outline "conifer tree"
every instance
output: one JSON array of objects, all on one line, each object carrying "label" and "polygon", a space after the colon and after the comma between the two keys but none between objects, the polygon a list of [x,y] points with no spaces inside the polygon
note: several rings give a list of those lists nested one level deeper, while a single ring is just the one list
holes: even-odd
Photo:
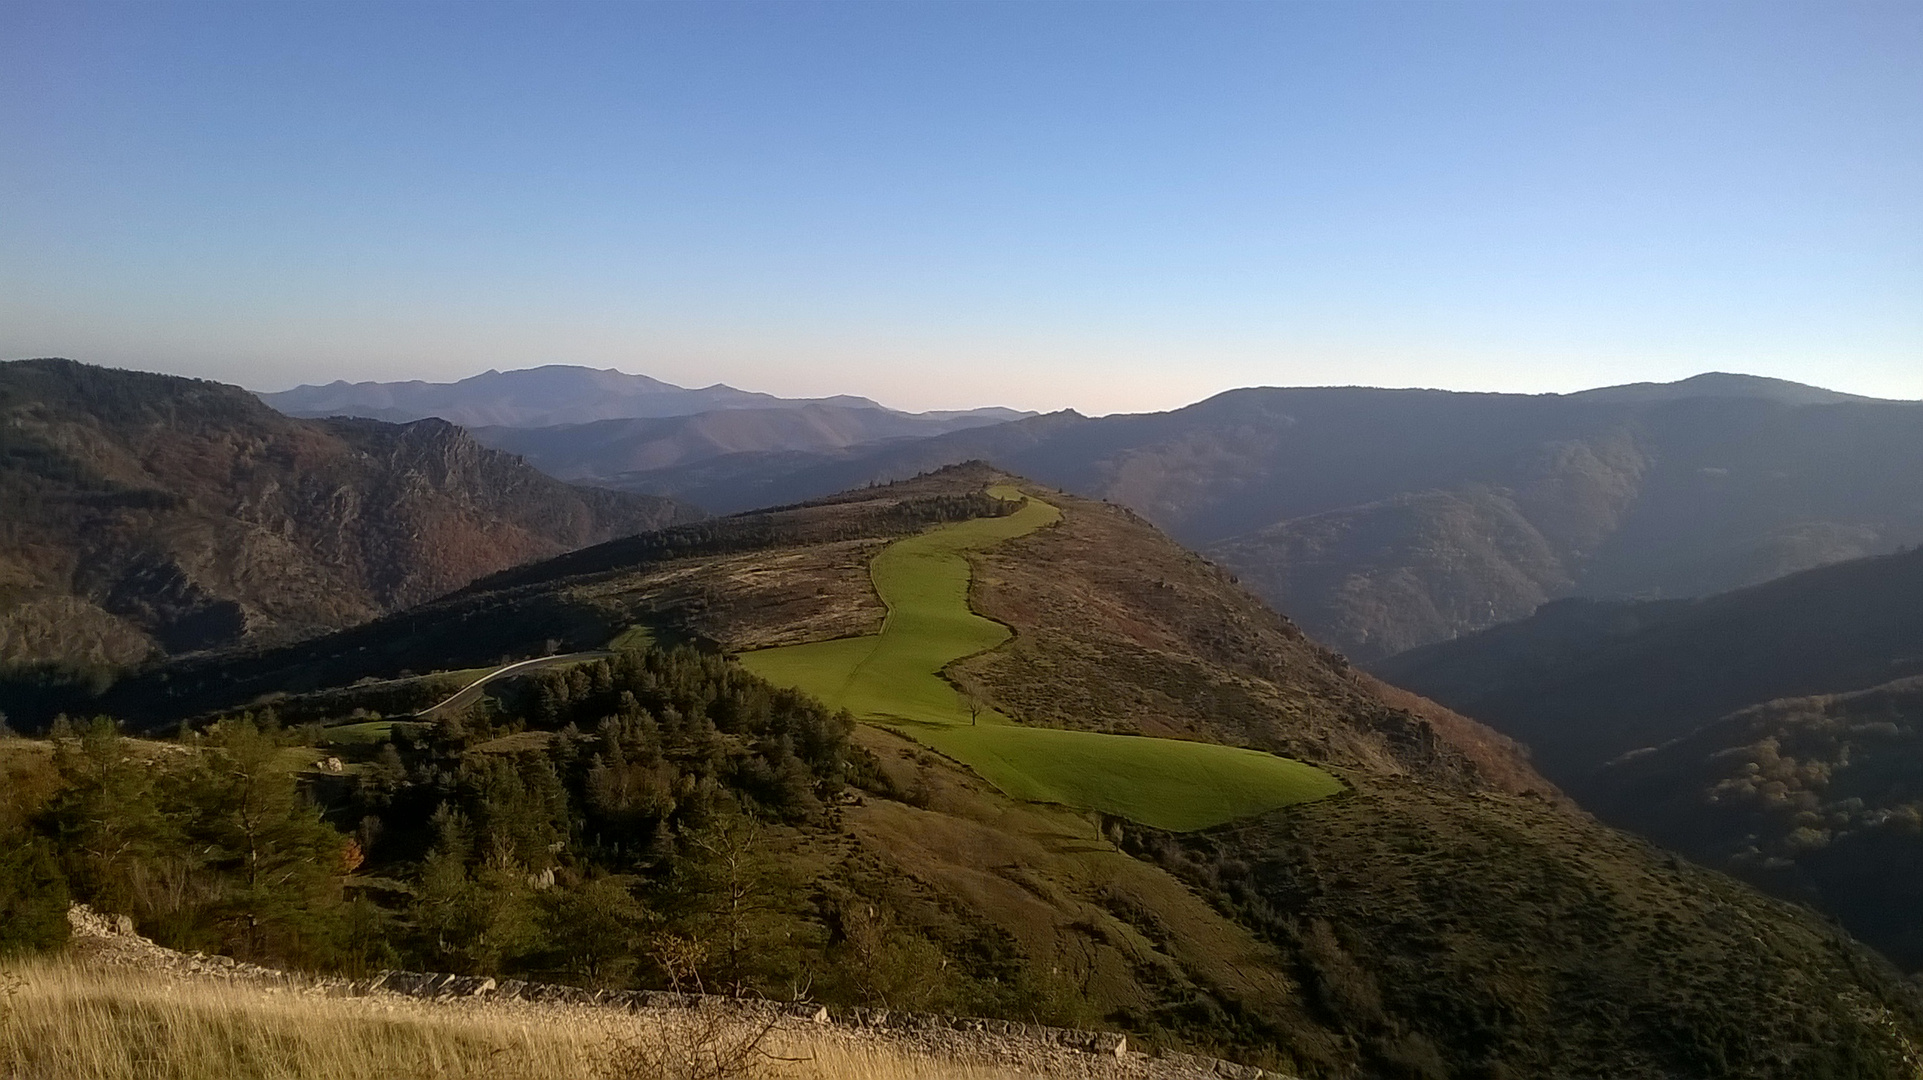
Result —
[{"label": "conifer tree", "polygon": [[223,945],[239,955],[310,962],[324,958],[341,930],[341,880],[348,871],[349,840],[323,821],[318,810],[301,794],[297,779],[276,740],[249,719],[222,721],[209,739],[196,767],[183,773],[175,794],[179,802],[191,815],[190,832],[214,879],[211,916],[222,930]]},{"label": "conifer tree", "polygon": [[61,868],[76,897],[103,911],[131,915],[139,922],[153,913],[153,883],[163,853],[180,849],[156,801],[157,769],[134,759],[111,720],[100,716],[76,732],[64,722],[57,724],[53,761],[63,787],[43,814],[45,826],[60,854]]},{"label": "conifer tree", "polygon": [[570,888],[555,888],[542,898],[543,914],[554,966],[569,977],[595,987],[613,987],[626,984],[634,973],[648,930],[660,920],[636,900],[631,890],[633,879],[620,876],[604,876],[588,880]]}]

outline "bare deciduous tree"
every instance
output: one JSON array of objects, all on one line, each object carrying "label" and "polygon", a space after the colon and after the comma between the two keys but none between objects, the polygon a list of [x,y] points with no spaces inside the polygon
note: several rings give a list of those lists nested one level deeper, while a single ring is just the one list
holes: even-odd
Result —
[{"label": "bare deciduous tree", "polygon": [[768,1039],[780,1020],[774,1012],[741,1013],[713,1004],[705,1004],[654,1023],[622,1023],[608,1034],[609,1051],[599,1071],[603,1080],[745,1080],[768,1075],[776,1058],[767,1048]]}]

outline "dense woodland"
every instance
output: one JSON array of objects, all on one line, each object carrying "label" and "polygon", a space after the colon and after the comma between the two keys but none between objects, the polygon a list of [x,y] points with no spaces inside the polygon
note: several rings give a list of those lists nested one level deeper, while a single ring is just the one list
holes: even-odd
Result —
[{"label": "dense woodland", "polygon": [[[1058,996],[1026,974],[1006,942],[982,939],[936,944],[898,925],[879,888],[845,865],[824,876],[810,850],[836,840],[836,806],[852,782],[890,790],[866,754],[848,743],[849,719],[791,692],[772,688],[715,656],[682,649],[639,651],[528,678],[510,695],[432,724],[393,724],[391,739],[345,744],[320,727],[280,727],[271,714],[230,716],[167,744],[126,739],[107,718],[55,730],[50,755],[24,739],[5,743],[11,778],[0,820],[0,949],[13,952],[57,946],[64,938],[68,898],[132,916],[141,932],[168,946],[299,968],[361,973],[393,968],[513,975],[600,987],[642,986],[869,1004],[935,1006],[1064,1020]],[[319,753],[347,758],[340,775],[298,767]]]}]

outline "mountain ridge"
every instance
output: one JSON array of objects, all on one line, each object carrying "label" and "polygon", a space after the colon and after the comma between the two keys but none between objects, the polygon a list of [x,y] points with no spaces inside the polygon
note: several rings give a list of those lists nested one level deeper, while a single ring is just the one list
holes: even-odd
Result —
[{"label": "mountain ridge", "polygon": [[487,572],[620,534],[698,517],[690,507],[667,500],[562,484],[434,419],[400,426],[359,419],[311,421],[286,418],[236,386],[52,360],[0,363],[0,500],[8,508],[0,535],[0,659],[8,663],[129,664],[150,654],[284,640],[348,625],[443,593]]},{"label": "mountain ridge", "polygon": [[[436,417],[467,427],[542,427],[619,419],[660,418],[731,409],[773,409],[812,405],[881,410],[886,407],[866,397],[842,394],[823,398],[789,399],[717,383],[701,388],[681,387],[649,376],[573,365],[552,364],[504,372],[494,369],[450,383],[365,381],[352,383],[342,380],[322,385],[305,384],[285,391],[255,392],[265,403],[289,415],[312,418],[336,415],[354,415],[397,422]],[[999,420],[1025,415],[1014,410],[980,409],[917,414],[938,422],[978,413]]]},{"label": "mountain ridge", "polygon": [[854,407],[808,401],[777,408],[742,407],[666,417],[620,418],[538,427],[479,427],[471,430],[476,439],[494,448],[520,455],[531,464],[560,479],[619,488],[623,475],[688,465],[741,453],[805,453],[837,450],[884,441],[919,437],[993,424],[1022,415],[1006,410],[973,410],[949,413],[908,414],[875,406]]},{"label": "mountain ridge", "polygon": [[1603,387],[1568,394],[1595,400],[1651,400],[1698,394],[1706,396],[1761,397],[1792,404],[1827,404],[1884,400],[1869,396],[1850,394],[1788,380],[1730,372],[1707,372],[1669,383],[1642,382]]}]

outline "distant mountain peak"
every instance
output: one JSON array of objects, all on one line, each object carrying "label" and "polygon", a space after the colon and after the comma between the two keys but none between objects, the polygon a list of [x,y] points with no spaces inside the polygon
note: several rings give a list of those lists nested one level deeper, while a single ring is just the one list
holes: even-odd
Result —
[{"label": "distant mountain peak", "polygon": [[1644,382],[1599,388],[1565,395],[1569,397],[1599,402],[1652,402],[1706,397],[1763,399],[1791,405],[1830,404],[1879,400],[1781,379],[1740,373],[1711,371],[1668,383]]}]

